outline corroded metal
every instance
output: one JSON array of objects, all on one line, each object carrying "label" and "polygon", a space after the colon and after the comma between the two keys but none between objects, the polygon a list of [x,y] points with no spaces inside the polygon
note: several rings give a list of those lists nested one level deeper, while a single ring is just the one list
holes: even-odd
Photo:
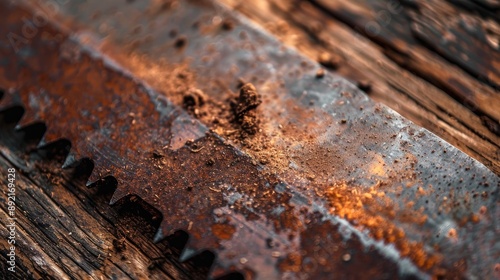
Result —
[{"label": "corroded metal", "polygon": [[[161,239],[179,229],[187,231],[191,235],[182,257],[186,259],[207,248],[217,255],[210,275],[219,276],[231,271],[239,271],[249,279],[327,279],[348,275],[353,278],[382,279],[406,277],[425,278],[438,275],[449,277],[475,275],[493,278],[499,265],[498,177],[482,165],[427,131],[412,124],[384,106],[375,104],[346,80],[328,73],[317,77],[319,66],[287,48],[239,16],[216,4],[204,1],[75,1],[23,1],[15,5],[2,0],[0,14],[0,51],[0,87],[6,89],[1,106],[23,105],[25,112],[19,128],[42,120],[48,127],[41,145],[64,137],[72,142],[72,150],[64,166],[70,167],[83,157],[91,158],[95,166],[88,185],[108,176],[115,177],[119,185],[111,203],[131,195],[137,195],[160,211],[164,217],[155,239]],[[238,92],[242,82],[252,82],[262,98],[243,110]],[[257,130],[243,128],[243,113],[251,109]]]}]

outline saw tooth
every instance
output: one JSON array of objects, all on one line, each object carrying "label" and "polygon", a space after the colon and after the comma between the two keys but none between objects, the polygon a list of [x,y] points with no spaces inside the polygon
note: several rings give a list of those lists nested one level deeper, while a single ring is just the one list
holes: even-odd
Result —
[{"label": "saw tooth", "polygon": [[[180,225],[182,224],[174,224],[173,225],[171,221],[168,221],[168,217],[163,217],[163,219],[160,224],[160,226],[156,232],[154,240],[156,241],[154,242],[159,242],[164,238],[170,235],[175,233],[177,230],[181,230],[188,233],[189,234],[188,230],[186,230],[188,226],[187,227],[187,223]],[[188,242],[192,239],[190,235]]]},{"label": "saw tooth", "polygon": [[160,226],[155,234],[153,241],[155,243],[157,243],[161,241],[166,237],[163,233],[162,227]]},{"label": "saw tooth", "polygon": [[204,249],[202,249],[197,246],[196,245],[191,236],[190,237],[187,242],[187,243],[183,249],[179,257],[180,262],[184,262],[201,253],[206,250]]},{"label": "saw tooth", "polygon": [[188,245],[185,246],[187,247],[185,247],[180,255],[179,260],[182,262],[184,262],[201,253],[204,250],[200,250],[188,247]]},{"label": "saw tooth", "polygon": [[213,246],[210,242],[208,243],[206,242],[206,238],[201,237],[199,238],[194,237],[188,230],[189,237],[186,244],[183,249],[179,258],[181,262],[183,262],[190,259],[195,256],[196,256],[205,251],[211,251],[213,254]]},{"label": "saw tooth", "polygon": [[70,152],[66,158],[65,161],[62,166],[63,169],[68,169],[76,167],[80,164],[81,160],[72,152]]},{"label": "saw tooth", "polygon": [[39,143],[38,142],[37,149],[39,149],[44,147],[48,144],[47,143],[44,139],[44,137],[42,137],[42,138]]},{"label": "saw tooth", "polygon": [[86,187],[90,187],[96,184],[98,182],[96,181],[90,181],[90,180],[86,182]]},{"label": "saw tooth", "polygon": [[209,249],[209,245],[205,244],[202,239],[198,239],[193,237],[189,232],[189,226],[182,224],[173,224],[168,221],[168,217],[164,217],[156,233],[154,238],[154,242],[157,243],[161,241],[166,237],[174,233],[178,230],[182,230],[183,232],[187,232],[189,236],[187,241],[183,249],[179,258],[181,262],[183,262]]},{"label": "saw tooth", "polygon": [[[169,219],[164,217],[162,220],[160,225],[156,233],[154,238],[154,242],[157,243],[161,241],[166,237],[170,235],[175,233],[177,230],[181,230],[185,232],[188,232],[185,230],[183,225],[171,225],[173,224],[167,220]],[[188,240],[192,238],[190,236]]]},{"label": "saw tooth", "polygon": [[[88,179],[87,180],[86,186],[89,187],[94,185],[100,182],[104,182],[107,176],[108,177],[112,175],[108,172],[103,170],[103,168],[98,167],[94,161],[91,161],[94,166],[90,175]],[[115,190],[118,191],[118,190],[119,189]]]},{"label": "saw tooth", "polygon": [[58,140],[63,139],[63,138],[58,135],[52,131],[51,131],[50,127],[47,127],[47,131],[45,133],[37,146],[37,148],[42,148]]},{"label": "saw tooth", "polygon": [[25,113],[15,127],[16,130],[20,130],[37,123],[40,123],[41,121],[40,119],[33,115],[25,112]]},{"label": "saw tooth", "polygon": [[131,194],[127,191],[122,188],[118,187],[113,194],[113,195],[109,203],[110,205],[114,205],[115,204],[119,201],[126,197],[130,196]]}]

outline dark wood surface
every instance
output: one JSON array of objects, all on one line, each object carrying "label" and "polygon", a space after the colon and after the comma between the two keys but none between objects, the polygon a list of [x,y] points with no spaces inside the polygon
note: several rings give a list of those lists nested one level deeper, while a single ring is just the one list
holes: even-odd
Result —
[{"label": "dark wood surface", "polygon": [[[500,80],[499,27],[500,7],[499,1],[410,1],[326,0],[302,1],[260,0],[256,1],[222,0],[222,2],[246,15],[288,45],[295,47],[305,55],[319,60],[331,70],[355,82],[374,99],[392,108],[407,118],[428,129],[500,174]],[[23,132],[13,133],[16,111],[2,112],[0,128],[0,181],[5,182],[8,167],[17,168],[18,230],[18,278],[91,279],[204,279],[213,254],[207,253],[187,263],[180,263],[177,257],[187,237],[183,232],[158,244],[151,242],[159,221],[154,211],[141,204],[138,199],[113,207],[107,206],[113,190],[113,182],[94,188],[86,188],[83,179],[87,171],[84,166],[76,170],[64,170],[60,168],[63,159],[58,151],[63,151],[68,144],[63,142],[44,150],[33,149],[42,132],[39,126],[32,127]],[[1,247],[1,274],[6,270],[6,232],[2,230]],[[2,195],[1,215],[5,215],[5,197]]]}]

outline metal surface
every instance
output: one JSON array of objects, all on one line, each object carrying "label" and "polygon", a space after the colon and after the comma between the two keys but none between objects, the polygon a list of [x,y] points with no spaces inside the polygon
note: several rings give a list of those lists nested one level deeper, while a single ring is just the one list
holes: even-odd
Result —
[{"label": "metal surface", "polygon": [[[89,184],[107,176],[116,178],[118,187],[111,204],[128,195],[137,195],[160,211],[164,217],[155,239],[161,239],[179,229],[187,231],[191,236],[182,256],[186,259],[204,249],[212,250],[217,256],[211,275],[215,277],[231,271],[240,271],[249,279],[323,279],[350,277],[354,279],[427,278],[433,276],[494,278],[500,262],[498,177],[482,165],[427,131],[410,123],[388,108],[374,103],[347,81],[330,73],[317,77],[318,65],[287,48],[239,16],[216,4],[203,1],[79,1],[22,1],[22,8],[1,0],[0,19],[0,44],[0,87],[6,89],[0,106],[22,105],[26,110],[19,127],[43,120],[47,125],[44,144],[64,137],[72,142],[72,151],[65,165],[72,166],[79,158],[90,157],[95,165]],[[241,80],[251,82],[263,99],[243,111],[237,93]],[[258,123],[255,131],[246,129],[240,113],[247,110]]]}]

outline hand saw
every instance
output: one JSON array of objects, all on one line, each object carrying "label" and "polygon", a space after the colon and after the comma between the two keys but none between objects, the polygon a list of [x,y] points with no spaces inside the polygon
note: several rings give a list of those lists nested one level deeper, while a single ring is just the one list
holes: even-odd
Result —
[{"label": "hand saw", "polygon": [[482,165],[426,130],[416,126],[383,105],[376,104],[344,78],[323,71],[318,64],[303,57],[239,15],[216,3],[208,1],[103,1],[58,0],[13,2],[3,0],[0,11],[0,85],[3,89],[1,107],[22,106],[25,112],[17,127],[22,128],[37,122],[47,123],[47,130],[39,146],[64,138],[73,144],[64,167],[74,167],[82,158],[90,158],[95,165],[88,186],[111,175],[118,185],[111,204],[135,194],[162,213],[163,220],[156,235],[156,242],[178,230],[187,231],[190,237],[180,259],[187,259],[207,249],[217,254],[209,277],[216,278],[232,271],[240,272],[248,279],[321,279],[342,278],[365,279],[457,277],[495,278],[500,262],[498,177]]}]

